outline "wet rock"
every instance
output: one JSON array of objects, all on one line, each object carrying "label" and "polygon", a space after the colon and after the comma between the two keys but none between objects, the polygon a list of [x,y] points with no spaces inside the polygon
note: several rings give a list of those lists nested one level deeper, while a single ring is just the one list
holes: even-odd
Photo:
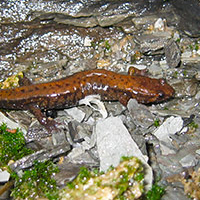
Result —
[{"label": "wet rock", "polygon": [[169,2],[174,6],[175,10],[175,11],[180,17],[180,22],[179,27],[187,34],[192,37],[199,37],[200,35],[200,14],[199,12],[200,8],[200,4],[198,0],[191,0],[189,4],[187,1],[182,0],[174,1],[173,0]]},{"label": "wet rock", "polygon": [[77,134],[78,134],[80,138],[83,138],[89,145],[90,143],[92,147],[94,146],[93,143],[92,132],[93,126],[90,125],[86,123],[79,123],[76,127]]},{"label": "wet rock", "polygon": [[20,111],[16,111],[18,112],[11,110],[13,111],[11,111],[7,114],[10,119],[12,119],[19,124],[20,127],[23,127],[23,131],[25,131],[24,134],[27,132],[28,128],[30,125],[32,121],[32,115],[28,112]]},{"label": "wet rock", "polygon": [[[127,2],[119,1],[114,3],[110,0],[105,2],[93,1],[89,2],[89,1],[82,2],[75,0],[69,2],[67,1],[41,1],[35,2],[31,0],[27,0],[22,2],[20,1],[10,1],[8,4],[3,2],[1,4],[1,21],[7,22],[8,18],[11,22],[27,21],[33,20],[37,18],[44,19],[64,18],[73,20],[77,18],[84,20],[84,18],[93,18],[98,20],[99,25],[107,26],[122,20],[129,16],[134,15],[138,15],[142,13],[146,12],[150,10],[156,10],[162,5],[162,1],[158,1],[149,3],[150,2],[146,0],[142,0],[139,2],[125,1]],[[96,26],[97,24],[93,25]]]},{"label": "wet rock", "polygon": [[147,30],[150,28],[150,25],[153,25],[158,18],[158,16],[156,15],[150,15],[148,16],[144,16],[136,17],[132,18],[132,21],[137,29],[140,30],[140,29]]},{"label": "wet rock", "polygon": [[127,33],[131,34],[137,31],[137,30],[133,22],[129,19],[126,20],[121,22],[116,25],[121,28],[125,33]]},{"label": "wet rock", "polygon": [[188,168],[186,167],[191,167],[196,166],[199,160],[198,159],[195,155],[191,154],[189,154],[184,157],[179,161],[183,167]]},{"label": "wet rock", "polygon": [[[72,67],[81,70],[81,68],[93,68],[97,65],[95,65],[94,50],[95,50],[93,46],[85,46],[84,43],[86,36],[94,43],[104,39],[104,35],[108,41],[112,38],[113,39],[117,38],[118,39],[121,37],[122,33],[115,28],[109,29],[105,36],[104,33],[104,29],[100,28],[93,29],[87,30],[81,28],[77,28],[71,27],[64,25],[59,25],[51,22],[45,23],[36,22],[33,24],[27,25],[24,27],[19,25],[18,29],[15,31],[11,31],[7,30],[10,35],[10,40],[6,39],[7,35],[4,30],[5,25],[2,26],[2,32],[1,30],[0,35],[4,40],[0,44],[0,48],[1,56],[0,63],[2,66],[7,65],[13,63],[17,63],[15,67],[15,71],[21,70],[35,74],[31,77],[35,78],[36,76],[41,77],[41,73],[45,71],[43,74],[44,77],[60,78],[67,75],[68,70]],[[19,31],[23,32],[22,36],[18,38]],[[66,68],[66,74],[62,72],[62,74],[60,70],[62,70]],[[44,79],[40,79],[40,81],[47,81]],[[8,74],[9,66],[6,71]],[[115,37],[117,32],[119,35]],[[51,72],[54,74],[48,74]],[[72,69],[70,72],[73,73]],[[109,32],[111,34],[109,37]],[[54,68],[54,70],[50,69]],[[12,54],[9,56],[7,55]]]},{"label": "wet rock", "polygon": [[171,141],[172,139],[172,144],[178,149],[180,149],[189,139],[190,138],[186,136],[188,135],[184,133],[187,133],[188,129],[189,128],[185,127],[181,130],[181,133],[180,134],[170,135]]},{"label": "wet rock", "polygon": [[175,41],[171,40],[169,40],[165,45],[164,49],[167,62],[170,67],[177,67],[180,62],[181,58],[181,52],[178,45],[177,45]]},{"label": "wet rock", "polygon": [[117,116],[122,114],[126,109],[126,107],[124,107],[121,103],[117,102],[111,102],[113,103],[108,102],[104,102],[105,105],[107,110],[109,113],[108,115],[111,116]]},{"label": "wet rock", "polygon": [[169,69],[169,65],[168,65],[166,60],[161,60],[159,63],[161,68],[165,71],[167,71]]},{"label": "wet rock", "polygon": [[55,22],[64,24],[77,26],[82,27],[88,28],[89,27],[94,27],[98,25],[98,23],[97,19],[93,17],[89,17],[85,18],[83,17],[77,18],[62,16],[57,15],[54,19]]},{"label": "wet rock", "polygon": [[167,110],[159,110],[161,109],[156,110],[152,110],[153,113],[157,113],[162,116],[167,116],[171,115],[176,116],[180,116],[184,118],[190,118],[191,115],[198,115],[199,110],[198,107],[198,100],[195,99],[190,97],[186,97],[181,99],[180,99],[170,102],[170,107],[168,104],[169,109]]},{"label": "wet rock", "polygon": [[97,18],[98,22],[98,26],[99,25],[103,27],[110,26],[118,23],[119,22],[123,21],[123,20],[132,15],[134,14],[130,14],[126,13],[127,14],[120,14],[108,16],[104,15],[106,16],[98,16]]},{"label": "wet rock", "polygon": [[182,170],[182,166],[178,161],[178,159],[181,159],[179,158],[174,159],[169,155],[164,156],[162,155],[157,155],[157,160],[160,170],[161,168],[162,174],[162,179],[166,180],[165,179],[165,178],[170,176],[174,174],[180,173],[183,169]]}]

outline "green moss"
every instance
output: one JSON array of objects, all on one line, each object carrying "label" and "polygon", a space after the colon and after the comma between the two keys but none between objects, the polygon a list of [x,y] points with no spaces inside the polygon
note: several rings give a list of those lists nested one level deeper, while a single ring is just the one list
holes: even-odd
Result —
[{"label": "green moss", "polygon": [[140,172],[138,173],[136,173],[134,177],[134,180],[138,181],[142,181],[144,178],[144,173]]},{"label": "green moss", "polygon": [[86,183],[91,176],[91,174],[89,170],[85,167],[81,167],[80,170],[79,176],[78,177],[78,181],[83,184]]},{"label": "green moss", "polygon": [[105,40],[105,45],[104,43],[106,51],[110,51],[111,49],[111,45],[110,45],[108,40]]},{"label": "green moss", "polygon": [[199,44],[197,42],[195,45],[195,50],[198,51],[199,49]]},{"label": "green moss", "polygon": [[100,40],[96,42],[92,42],[91,45],[94,49],[98,49],[98,47],[102,47],[105,53],[106,51],[107,53],[112,51],[111,46],[111,45],[108,40]]},{"label": "green moss", "polygon": [[195,50],[198,51],[199,49],[199,44],[197,40],[196,42],[191,44],[188,46],[191,51]]},{"label": "green moss", "polygon": [[[52,174],[58,171],[57,167],[55,167],[53,163],[49,161],[42,163],[36,161],[34,164],[34,167],[28,170],[24,171],[22,176],[20,176],[10,170],[11,176],[15,183],[14,188],[12,191],[11,196],[16,200],[26,199],[29,200],[36,199],[36,197],[45,197],[51,200],[55,200],[58,199],[58,192],[55,180],[51,178]],[[7,128],[6,124],[2,124],[0,127],[0,165],[3,166],[7,165],[10,160],[14,160],[15,161],[29,154],[33,153],[33,150],[29,149],[25,147],[25,140],[23,134],[19,129],[11,130]]]},{"label": "green moss", "polygon": [[17,130],[13,132],[8,129],[5,123],[0,126],[0,166],[5,165],[11,160],[17,160],[23,157],[32,153],[34,152],[32,150],[25,147],[25,140],[22,132],[18,129],[15,129]]},{"label": "green moss", "polygon": [[[107,171],[112,171],[114,168],[115,167],[111,165],[108,169]],[[102,171],[102,173],[103,173],[103,172]]]},{"label": "green moss", "polygon": [[177,78],[178,78],[178,71],[175,71],[172,76],[172,77]]},{"label": "green moss", "polygon": [[190,44],[189,47],[191,51],[194,49],[192,44]]},{"label": "green moss", "polygon": [[19,200],[21,199],[32,200],[36,199],[38,197],[43,198],[47,198],[51,200],[55,200],[59,199],[58,194],[58,189],[56,183],[56,182],[52,177],[53,174],[58,172],[58,168],[51,161],[41,162],[35,161],[34,166],[34,167],[23,172],[23,174],[21,177],[19,176],[15,173],[12,174],[12,178],[16,179],[15,180],[15,186],[13,190],[12,191],[11,196],[15,198],[13,199]]},{"label": "green moss", "polygon": [[184,70],[183,73],[184,76],[188,76],[186,75],[188,74],[186,70]]},{"label": "green moss", "polygon": [[165,193],[165,189],[157,184],[156,182],[152,187],[151,190],[148,191],[145,197],[145,200],[160,200],[164,193]]},{"label": "green moss", "polygon": [[187,125],[190,127],[196,129],[198,128],[198,124],[197,124],[193,121],[189,124]]},{"label": "green moss", "polygon": [[119,189],[119,195],[121,195],[126,191],[129,186],[129,174],[127,172],[123,171],[124,172],[120,173],[120,179],[118,183],[116,184],[116,188]]},{"label": "green moss", "polygon": [[92,171],[92,173],[96,176],[100,175],[99,169],[98,168],[94,168]]},{"label": "green moss", "polygon": [[120,162],[127,161],[128,161],[132,158],[134,157],[122,156],[120,160]]},{"label": "green moss", "polygon": [[157,119],[155,120],[154,121],[154,126],[157,127],[160,125],[160,121],[161,120]]}]

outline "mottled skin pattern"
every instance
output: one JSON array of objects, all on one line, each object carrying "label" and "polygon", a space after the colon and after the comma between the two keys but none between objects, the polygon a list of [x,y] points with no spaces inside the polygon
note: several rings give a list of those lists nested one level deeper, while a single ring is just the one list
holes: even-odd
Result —
[{"label": "mottled skin pattern", "polygon": [[162,79],[154,79],[144,76],[124,75],[101,69],[96,69],[87,71],[80,72],[66,78],[46,83],[32,84],[27,80],[25,86],[12,89],[0,90],[0,108],[11,109],[29,110],[36,116],[40,123],[46,127],[50,132],[55,122],[46,118],[41,111],[41,109],[58,109],[77,105],[78,101],[88,95],[95,94],[99,94],[102,100],[119,100],[125,107],[130,98],[135,98],[138,102],[147,104],[148,103],[160,102],[168,99],[174,95],[174,89]]}]

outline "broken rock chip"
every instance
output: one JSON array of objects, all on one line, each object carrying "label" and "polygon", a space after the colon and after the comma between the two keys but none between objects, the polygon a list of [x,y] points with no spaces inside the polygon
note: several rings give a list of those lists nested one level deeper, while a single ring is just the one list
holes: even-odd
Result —
[{"label": "broken rock chip", "polygon": [[145,176],[145,181],[147,184],[146,188],[149,189],[151,188],[152,180],[152,170],[150,166],[148,165],[147,160],[148,162],[148,157],[142,154],[142,153],[135,142],[130,135],[128,131],[124,125],[120,117],[108,117],[110,118],[99,120],[97,123],[95,130],[96,135],[97,139],[97,149],[99,154],[100,160],[100,170],[105,171],[107,171],[110,166],[112,166],[116,167],[119,163],[122,156],[134,156],[140,159],[142,162],[145,168],[146,175]]},{"label": "broken rock chip", "polygon": [[164,121],[164,122],[153,134],[159,139],[160,143],[160,147],[163,155],[166,155],[175,153],[175,151],[171,143],[170,136],[175,134],[181,130],[183,126],[183,121],[181,117],[176,117],[172,116],[168,118]]},{"label": "broken rock chip", "polygon": [[174,40],[170,39],[171,40],[167,41],[164,47],[165,57],[166,55],[166,60],[169,66],[172,67],[177,67],[180,62],[181,58],[181,52],[178,45],[177,44]]},{"label": "broken rock chip", "polygon": [[138,103],[137,100],[133,99],[130,99],[127,105],[127,107],[133,120],[136,125],[144,128],[145,127],[150,127],[154,122],[154,117],[146,106]]},{"label": "broken rock chip", "polygon": [[5,171],[0,170],[0,183],[5,182],[7,182],[8,181],[10,177],[10,173],[8,171],[4,170]]}]

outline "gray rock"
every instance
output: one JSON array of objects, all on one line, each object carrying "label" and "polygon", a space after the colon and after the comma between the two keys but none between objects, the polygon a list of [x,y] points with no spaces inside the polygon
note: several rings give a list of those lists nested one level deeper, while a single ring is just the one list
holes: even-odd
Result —
[{"label": "gray rock", "polygon": [[133,140],[128,131],[124,125],[119,117],[109,117],[109,118],[99,121],[98,122],[96,126],[95,130],[97,137],[97,147],[100,159],[100,169],[104,171],[106,171],[111,165],[115,167],[116,166],[118,165],[122,156],[135,156],[139,158],[142,162],[147,170],[146,173],[145,179],[147,184],[147,188],[151,187],[152,176],[152,172],[150,167],[147,162],[148,159],[147,156],[143,155],[137,145]]},{"label": "gray rock", "polygon": [[162,200],[170,200],[174,199],[179,200],[189,200],[191,199],[187,198],[182,189],[178,188],[175,188],[171,186],[169,186],[166,188],[166,192],[162,198]]},{"label": "gray rock", "polygon": [[171,36],[171,33],[169,32],[157,32],[153,34],[147,34],[136,36],[136,39],[139,44],[141,52],[145,53],[149,55],[162,54],[164,53],[163,49],[166,42]]},{"label": "gray rock", "polygon": [[179,28],[182,30],[187,34],[192,37],[199,37],[200,35],[200,14],[199,9],[200,11],[200,5],[199,0],[190,0],[189,2],[184,0],[178,0],[174,1],[172,0],[171,3],[174,7],[175,8],[175,12],[179,15],[180,19]]},{"label": "gray rock", "polygon": [[181,58],[181,52],[179,48],[179,47],[175,41],[171,39],[172,40],[170,40],[167,42],[166,43],[164,49],[167,62],[170,67],[177,67],[180,62]]},{"label": "gray rock", "polygon": [[198,83],[195,79],[190,79],[178,80],[178,79],[176,80],[172,83],[171,84],[173,88],[174,88],[176,92],[176,96],[179,97],[189,96],[189,97],[193,96],[197,93],[197,89]]},{"label": "gray rock", "polygon": [[147,128],[151,126],[154,122],[154,117],[146,106],[138,103],[135,99],[130,99],[127,105],[127,107],[129,111],[132,118],[132,119],[136,125],[145,128],[143,127]]}]

